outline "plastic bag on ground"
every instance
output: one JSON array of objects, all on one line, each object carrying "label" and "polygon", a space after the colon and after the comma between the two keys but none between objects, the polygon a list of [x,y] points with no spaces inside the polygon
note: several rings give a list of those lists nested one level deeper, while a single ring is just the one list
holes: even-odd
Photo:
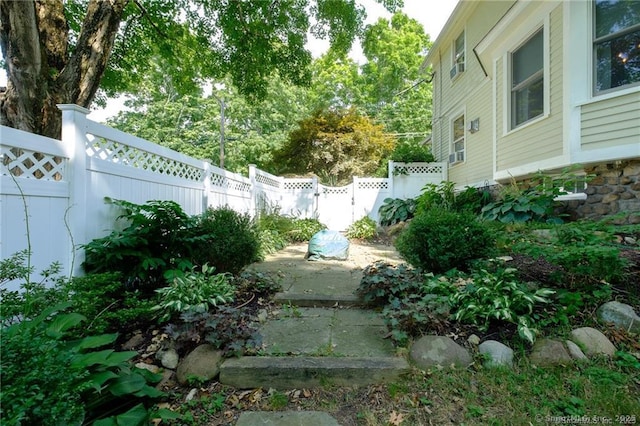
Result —
[{"label": "plastic bag on ground", "polygon": [[322,230],[313,235],[309,241],[308,247],[307,260],[333,259],[344,260],[348,259],[349,240],[337,231],[327,230]]}]

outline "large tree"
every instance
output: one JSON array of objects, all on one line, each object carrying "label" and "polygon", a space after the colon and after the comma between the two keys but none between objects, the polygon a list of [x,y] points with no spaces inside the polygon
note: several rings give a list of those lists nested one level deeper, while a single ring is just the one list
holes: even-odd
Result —
[{"label": "large tree", "polygon": [[393,148],[395,139],[385,134],[382,126],[374,124],[368,117],[358,114],[354,108],[344,110],[332,110],[318,111],[309,118],[301,121],[298,128],[290,133],[287,143],[273,155],[277,173],[286,174],[305,174],[314,173],[320,176],[323,183],[337,185],[350,183],[353,176],[369,176],[376,173]]},{"label": "large tree", "polygon": [[[139,78],[158,56],[167,59],[174,76],[196,82],[208,77],[220,78],[229,74],[241,93],[260,97],[265,95],[266,81],[275,69],[287,80],[299,84],[309,82],[311,57],[305,46],[308,32],[330,40],[336,50],[346,52],[361,29],[365,11],[352,0],[113,0],[0,0],[0,44],[8,79],[7,87],[0,95],[0,124],[54,137],[60,135],[60,115],[55,105],[61,103],[73,103],[89,108],[100,88],[111,94],[123,91],[134,92]],[[390,11],[402,5],[402,0],[380,0]]]}]

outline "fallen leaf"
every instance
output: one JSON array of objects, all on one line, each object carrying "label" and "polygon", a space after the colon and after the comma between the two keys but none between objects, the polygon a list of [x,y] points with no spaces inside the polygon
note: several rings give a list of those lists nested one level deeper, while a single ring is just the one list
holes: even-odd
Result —
[{"label": "fallen leaf", "polygon": [[395,426],[400,426],[404,419],[402,413],[398,413],[394,410],[391,414],[389,419],[389,423]]}]

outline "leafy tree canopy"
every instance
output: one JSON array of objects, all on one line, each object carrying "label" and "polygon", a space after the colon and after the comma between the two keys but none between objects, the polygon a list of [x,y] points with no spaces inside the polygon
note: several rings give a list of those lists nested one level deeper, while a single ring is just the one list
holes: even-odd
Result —
[{"label": "leafy tree canopy", "polygon": [[[28,131],[58,137],[60,132],[60,115],[55,105],[59,103],[75,103],[86,108],[91,105],[100,87],[109,95],[123,91],[136,92],[142,77],[159,58],[163,58],[177,89],[200,83],[206,78],[222,78],[229,75],[241,94],[260,98],[266,95],[267,82],[274,71],[278,70],[282,78],[295,84],[309,83],[311,56],[305,45],[308,32],[329,40],[336,51],[347,52],[356,36],[361,32],[365,11],[352,0],[246,0],[108,0],[28,1],[0,0],[0,45],[8,78],[7,88],[0,96],[0,123]],[[391,10],[402,5],[402,0],[382,0],[383,4]]]},{"label": "leafy tree canopy", "polygon": [[393,148],[394,139],[385,134],[382,126],[374,124],[368,117],[361,115],[353,108],[346,110],[328,110],[315,112],[311,117],[300,122],[298,128],[292,132],[283,148],[274,154],[275,171],[282,174],[301,174],[316,173],[325,184],[339,185],[350,183],[352,176],[369,176],[375,173]]}]

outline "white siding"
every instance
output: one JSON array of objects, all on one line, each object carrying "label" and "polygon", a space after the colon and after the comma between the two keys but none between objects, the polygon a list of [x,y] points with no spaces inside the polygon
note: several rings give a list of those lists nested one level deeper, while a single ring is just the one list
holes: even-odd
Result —
[{"label": "white siding", "polygon": [[581,144],[583,150],[606,148],[629,144],[640,144],[640,93],[636,92],[625,95],[591,103],[581,107]]}]

